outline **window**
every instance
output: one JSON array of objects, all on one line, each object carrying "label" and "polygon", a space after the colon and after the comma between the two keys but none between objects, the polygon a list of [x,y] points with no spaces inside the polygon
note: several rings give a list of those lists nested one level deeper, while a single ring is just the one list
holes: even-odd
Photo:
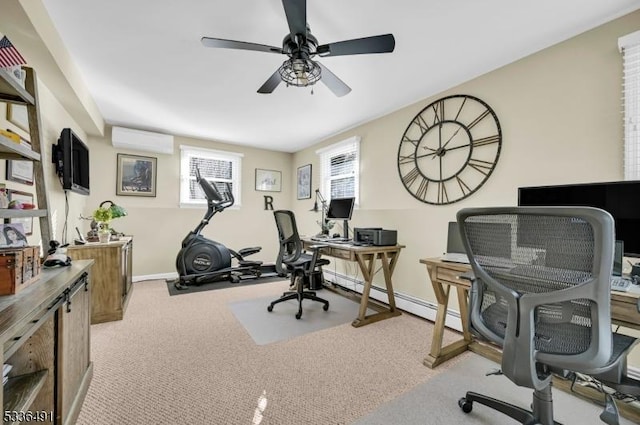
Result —
[{"label": "window", "polygon": [[618,39],[618,44],[623,56],[623,86],[624,130],[624,172],[625,180],[640,180],[640,30]]},{"label": "window", "polygon": [[226,193],[228,186],[235,199],[235,206],[240,206],[240,190],[241,162],[242,154],[230,152],[212,150],[187,146],[180,146],[181,152],[180,179],[180,206],[206,205],[206,198],[200,186],[196,180],[196,166],[199,170],[201,175],[215,185],[222,194]]},{"label": "window", "polygon": [[360,137],[355,136],[346,140],[316,151],[320,158],[320,166],[321,176],[320,191],[328,201],[334,198],[355,197],[356,206],[358,204],[359,186],[359,151]]}]

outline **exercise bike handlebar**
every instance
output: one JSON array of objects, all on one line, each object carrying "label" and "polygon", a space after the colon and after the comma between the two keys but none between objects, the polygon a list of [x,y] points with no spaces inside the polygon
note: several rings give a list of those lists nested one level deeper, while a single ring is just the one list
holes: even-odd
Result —
[{"label": "exercise bike handlebar", "polygon": [[201,187],[208,201],[216,210],[220,211],[233,205],[235,201],[229,183],[226,183],[226,191],[223,196],[219,191],[216,186],[211,184],[206,178],[202,177],[197,166],[196,169],[196,176],[197,182]]}]

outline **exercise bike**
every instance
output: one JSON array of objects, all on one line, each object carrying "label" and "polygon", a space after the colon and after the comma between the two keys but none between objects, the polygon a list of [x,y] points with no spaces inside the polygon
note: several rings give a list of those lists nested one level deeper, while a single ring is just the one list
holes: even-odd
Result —
[{"label": "exercise bike", "polygon": [[[195,229],[189,232],[182,242],[182,246],[176,258],[176,267],[179,277],[174,286],[180,290],[185,289],[189,286],[228,279],[231,283],[236,283],[245,278],[259,278],[262,274],[262,261],[247,261],[244,257],[261,251],[261,247],[255,247],[245,248],[238,251],[231,250],[221,243],[209,239],[201,235],[202,230],[206,227],[213,216],[234,204],[234,198],[227,183],[227,190],[223,196],[216,187],[200,175],[199,171],[196,167],[196,178],[207,199],[207,211],[204,217]],[[232,267],[232,259],[237,260],[237,266]]]}]

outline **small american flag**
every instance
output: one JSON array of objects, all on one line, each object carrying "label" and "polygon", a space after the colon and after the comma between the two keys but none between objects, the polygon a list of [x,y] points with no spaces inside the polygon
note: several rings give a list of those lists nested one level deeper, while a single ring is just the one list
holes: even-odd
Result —
[{"label": "small american flag", "polygon": [[12,44],[6,36],[3,36],[0,42],[0,67],[4,68],[26,64],[26,61],[18,51]]}]

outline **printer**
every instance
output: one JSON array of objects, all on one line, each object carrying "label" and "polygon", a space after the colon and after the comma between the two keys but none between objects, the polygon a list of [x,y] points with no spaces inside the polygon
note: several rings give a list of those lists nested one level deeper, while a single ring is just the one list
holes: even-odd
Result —
[{"label": "printer", "polygon": [[386,230],[382,228],[354,228],[354,235],[353,240],[355,244],[365,244],[377,246],[382,246],[397,245],[397,230]]}]

